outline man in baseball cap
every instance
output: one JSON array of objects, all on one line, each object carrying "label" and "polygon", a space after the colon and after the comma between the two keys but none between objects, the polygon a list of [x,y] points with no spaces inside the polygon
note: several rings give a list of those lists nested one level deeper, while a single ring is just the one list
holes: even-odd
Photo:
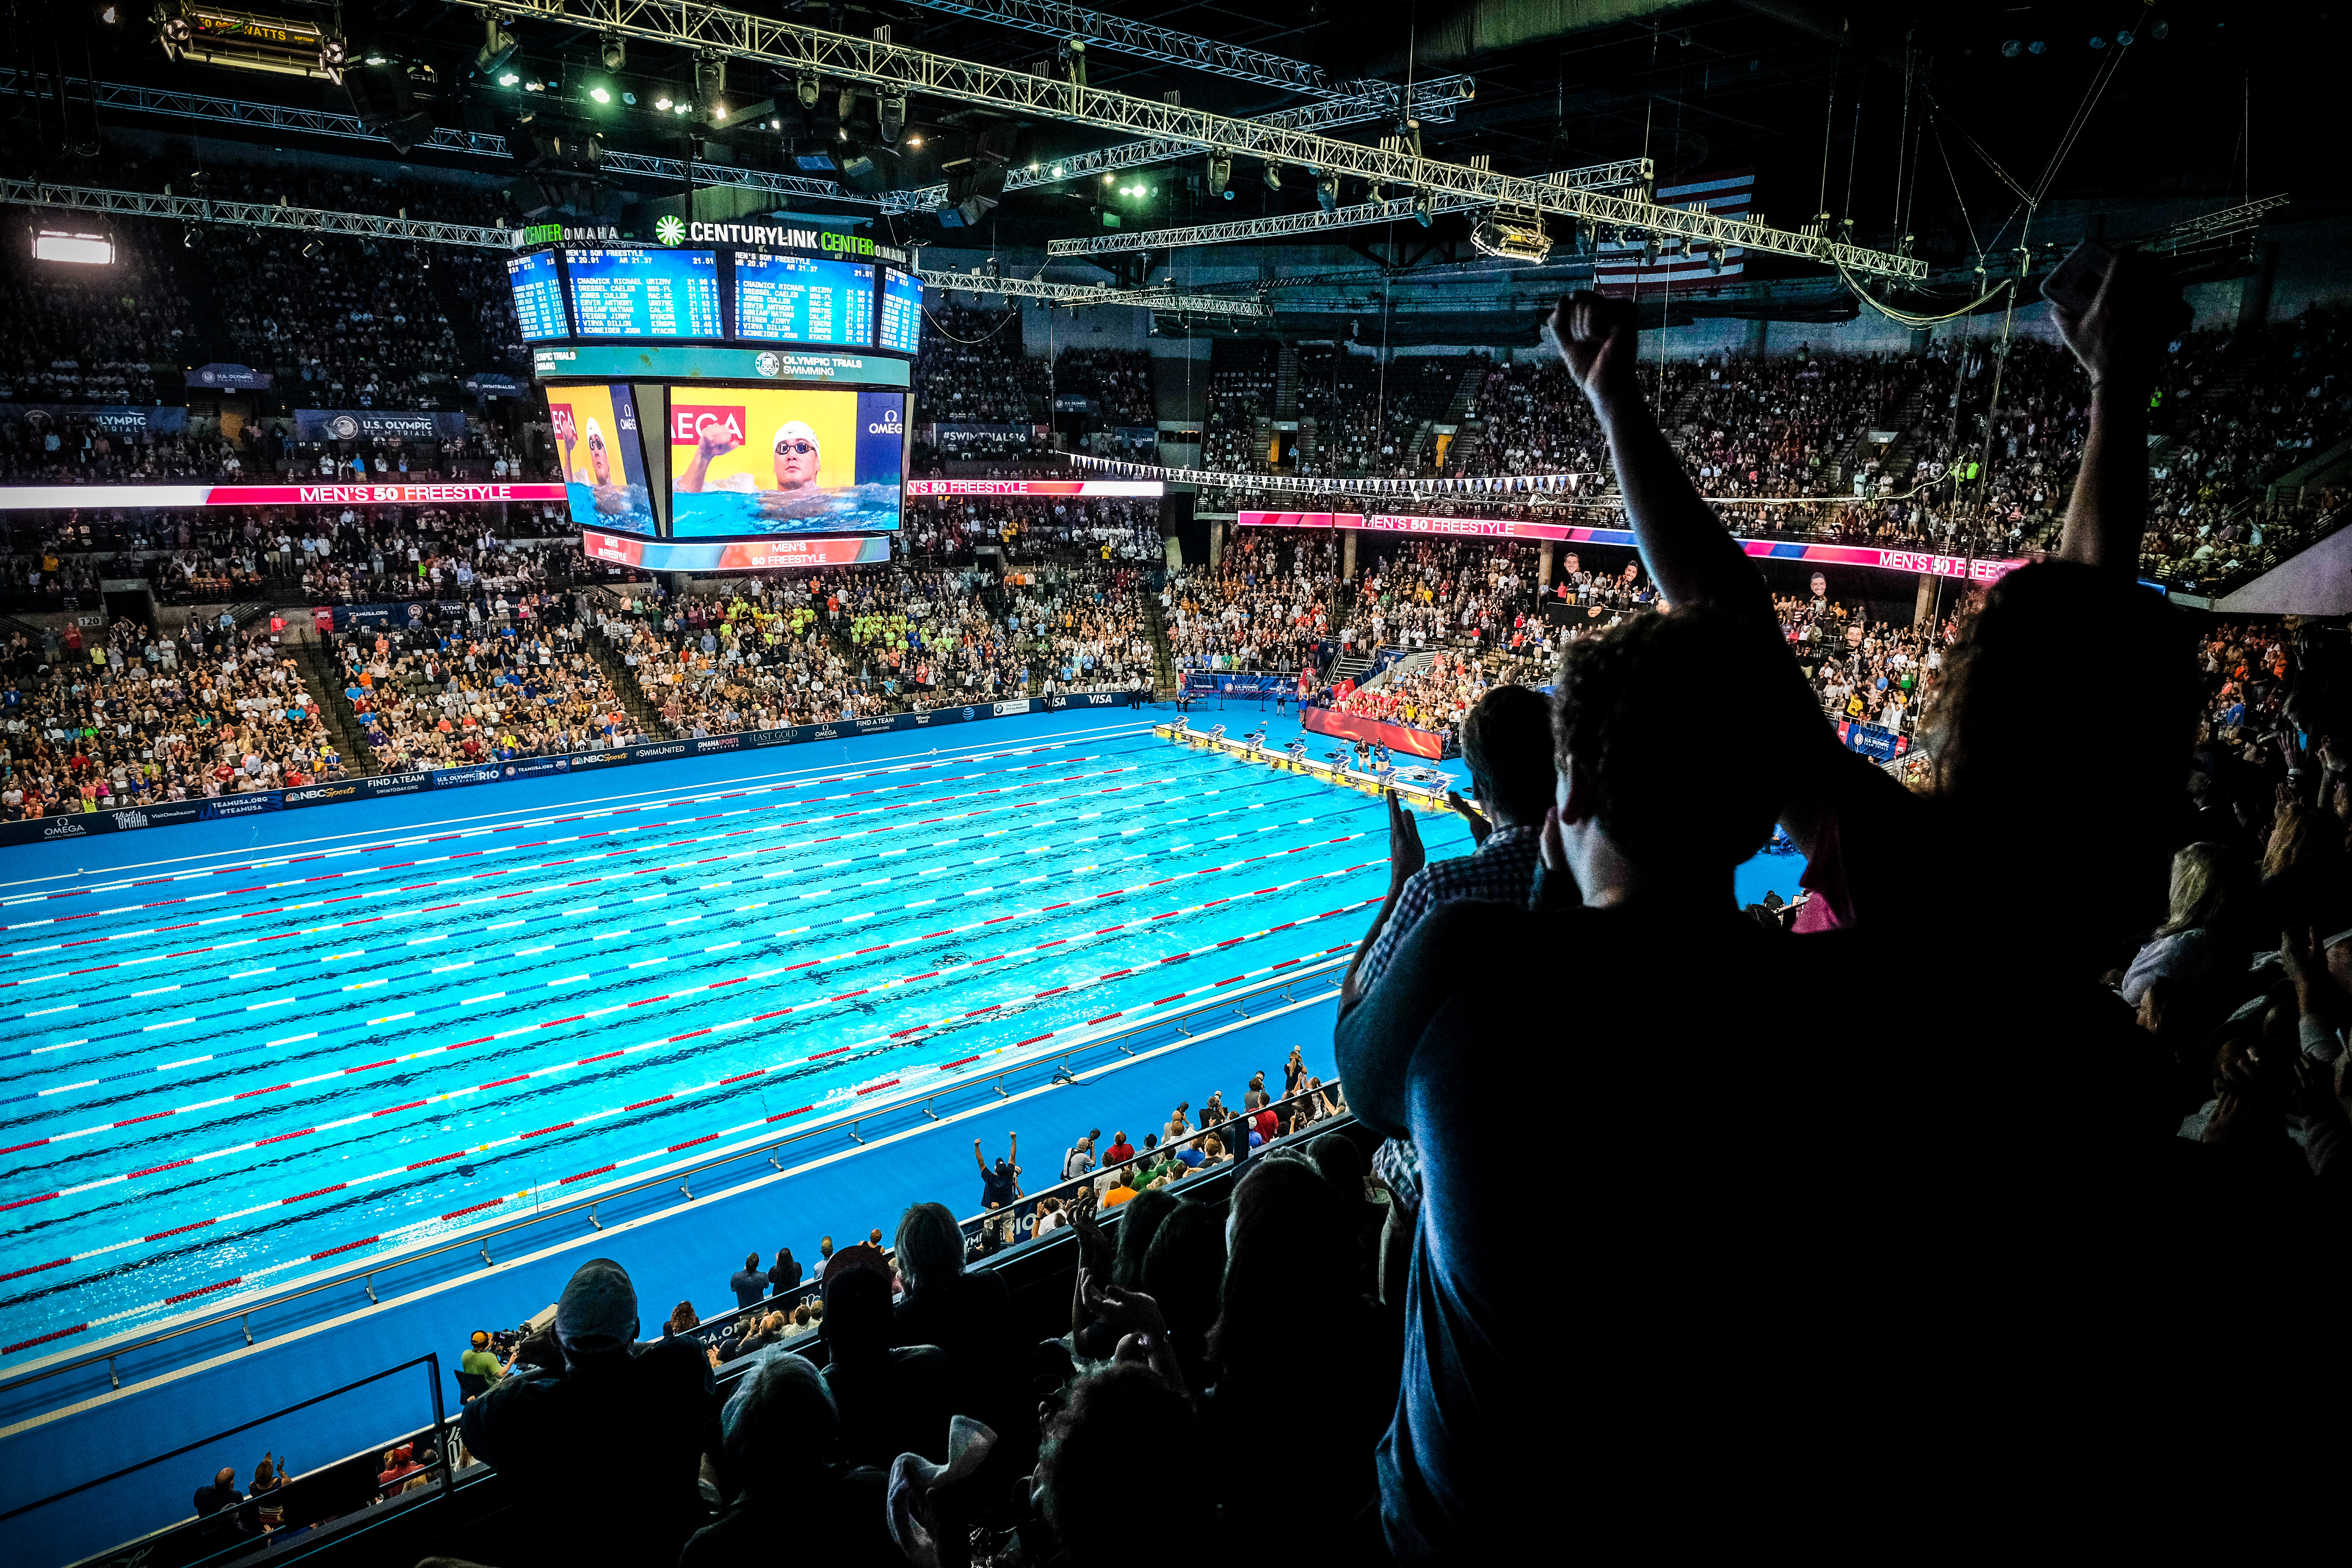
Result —
[{"label": "man in baseball cap", "polygon": [[[640,1345],[637,1296],[626,1271],[614,1260],[593,1258],[576,1269],[557,1301],[553,1328],[565,1363],[561,1375],[511,1375],[465,1405],[460,1429],[474,1456],[513,1476],[524,1493],[539,1500],[540,1557],[546,1562],[674,1563],[685,1540],[709,1518],[698,1488],[701,1454],[719,1408],[710,1367],[702,1345],[690,1334]],[[579,1463],[583,1452],[628,1452],[628,1507],[614,1507],[615,1475],[607,1468]]]}]

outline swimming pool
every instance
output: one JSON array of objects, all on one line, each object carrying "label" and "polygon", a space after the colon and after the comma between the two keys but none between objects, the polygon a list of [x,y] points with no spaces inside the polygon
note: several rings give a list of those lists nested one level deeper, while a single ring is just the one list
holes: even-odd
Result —
[{"label": "swimming pool", "polygon": [[[1113,731],[877,764],[746,789],[726,800],[583,812],[510,829],[421,830],[371,846],[0,901],[0,1352],[24,1362],[411,1247],[806,1121],[926,1091],[1142,1016],[1189,990],[1351,946],[1386,883],[1385,808],[1373,798],[1152,738]],[[1433,856],[1465,852],[1467,833],[1451,817],[1424,824]]]}]

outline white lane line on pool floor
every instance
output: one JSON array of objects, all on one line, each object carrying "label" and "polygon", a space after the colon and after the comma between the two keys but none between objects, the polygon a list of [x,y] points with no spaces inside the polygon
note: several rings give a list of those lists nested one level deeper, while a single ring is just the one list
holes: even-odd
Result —
[{"label": "white lane line on pool floor", "polygon": [[[704,983],[683,992],[665,993],[599,1007],[559,1018],[525,1022],[499,1032],[446,1046],[425,1047],[376,1061],[318,1073],[265,1088],[222,1095],[190,1104],[50,1134],[0,1149],[0,1155],[15,1154],[133,1126],[152,1132],[150,1124],[162,1120],[242,1103],[265,1096],[334,1082],[357,1075],[562,1026],[587,1022],[643,1007],[663,1005],[683,1005],[705,999],[709,992],[883,952],[982,930],[1014,921],[1234,869],[1243,866],[1278,860],[1287,856],[1370,837],[1360,833],[1165,877],[1127,888],[1111,889],[1079,900],[1067,900],[1036,909],[1000,915],[916,936],[803,960]],[[1274,886],[1230,895],[1137,919],[916,973],[887,979],[879,984],[834,996],[803,1002],[757,1016],[753,1022],[808,1012],[818,1006],[983,967],[988,964],[1180,918],[1185,915],[1289,890],[1316,881],[1350,875],[1387,861],[1385,858],[1337,868]],[[189,1158],[200,1161],[392,1113],[389,1110],[373,1111],[292,1133],[251,1141]],[[575,1064],[564,1063],[497,1080],[498,1084],[437,1092],[391,1109],[403,1110],[491,1087],[518,1082]],[[505,999],[510,993],[502,990],[460,999],[459,1005],[474,1005]],[[804,934],[817,928],[802,926],[761,933],[763,937],[781,938]],[[40,1092],[58,1093],[89,1087],[101,1080],[89,1080]],[[607,1060],[609,1056],[650,1048],[668,1041],[657,1041],[587,1060]],[[17,1204],[0,1204],[0,1213],[21,1205]]]},{"label": "white lane line on pool floor", "polygon": [[[590,1170],[509,1194],[332,1248],[270,1265],[166,1298],[92,1319],[73,1328],[51,1331],[34,1340],[0,1348],[0,1356],[207,1295],[249,1284],[264,1277],[405,1234],[415,1232],[536,1195],[543,1191],[615,1172],[628,1166],[748,1132],[821,1109],[814,1104],[773,1114],[680,1142],[645,1152]],[[758,1068],[621,1108],[588,1113],[555,1126],[489,1141],[428,1160],[357,1178],[331,1186],[227,1213],[142,1237],[131,1239],[21,1268],[0,1279],[6,1279],[36,1273],[245,1217],[411,1173],[419,1169],[520,1143],[533,1137],[575,1129],[584,1122],[646,1108],[763,1075],[773,1068]],[[1286,969],[1315,962],[1348,951],[1352,944],[1342,944],[1297,955],[1276,963],[1184,990],[1153,1001],[1147,1007],[1159,1008],[1254,978],[1262,978]],[[1127,1008],[1078,1025],[1048,1031],[1016,1043],[929,1068],[942,1074],[990,1056],[1018,1050],[1065,1035],[1079,1034],[1135,1011]],[[1369,907],[1376,899],[1311,916],[1195,952],[1205,952]],[[926,1026],[932,1031],[952,1028],[981,1013],[1000,1011],[1003,1004]],[[901,1086],[902,1079],[895,1078],[856,1089],[845,1099],[853,1101],[859,1096]],[[899,1040],[914,1030],[858,1043],[866,1046]],[[1154,964],[1174,963],[1197,953],[1168,954]],[[1080,989],[1093,982],[1037,994],[1041,997]],[[858,1048],[854,1045],[820,1054],[827,1058]],[[1123,969],[1103,978],[1113,978],[1139,971]],[[888,1102],[877,1102],[877,1109]]]},{"label": "white lane line on pool floor", "polygon": [[[420,839],[415,837],[431,829],[458,827],[467,836],[519,830],[673,805],[694,805],[833,782],[840,782],[1000,757],[1034,754],[1105,742],[1150,736],[1152,725],[1148,723],[1105,726],[1069,731],[1066,739],[1020,743],[995,742],[933,749],[930,752],[877,759],[873,764],[790,769],[718,783],[702,788],[649,790],[592,797],[556,807],[521,808],[434,820],[413,825],[403,838],[322,850],[300,858],[329,858]],[[137,870],[176,866],[188,868],[142,880],[0,896],[0,906],[80,896],[111,886],[156,885],[200,877],[260,869],[291,863],[290,851],[374,836],[351,832],[287,842],[258,858],[251,856],[218,865],[191,865],[214,859],[212,855],[186,856],[108,867],[100,875],[118,878]],[[30,886],[85,875],[81,871],[0,882],[0,888]],[[466,824],[495,824],[520,812],[524,814],[503,825],[465,827]]]}]

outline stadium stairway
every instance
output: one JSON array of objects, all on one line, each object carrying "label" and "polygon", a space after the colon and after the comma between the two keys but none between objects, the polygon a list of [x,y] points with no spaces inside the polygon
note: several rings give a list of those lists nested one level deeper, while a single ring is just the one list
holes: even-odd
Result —
[{"label": "stadium stairway", "polygon": [[1299,392],[1299,352],[1295,346],[1285,344],[1279,350],[1277,361],[1277,378],[1274,417],[1283,420],[1296,420],[1298,416]]},{"label": "stadium stairway", "polygon": [[296,674],[316,700],[320,715],[348,773],[356,775],[378,773],[372,749],[363,742],[355,711],[343,694],[336,670],[322,647],[315,638],[294,644]]}]

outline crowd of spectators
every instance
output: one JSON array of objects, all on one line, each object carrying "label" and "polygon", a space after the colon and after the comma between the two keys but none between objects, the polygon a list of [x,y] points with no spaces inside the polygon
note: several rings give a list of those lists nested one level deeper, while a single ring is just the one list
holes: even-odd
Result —
[{"label": "crowd of spectators", "polygon": [[1163,559],[1157,502],[1119,498],[958,497],[935,498],[929,505],[919,500],[909,508],[902,525],[908,547],[914,555],[947,561],[969,561],[973,544],[1000,545],[1008,561],[1090,557],[1106,561],[1149,563]]},{"label": "crowd of spectators", "polygon": [[1022,319],[1018,309],[992,310],[949,302],[929,304],[914,371],[915,404],[919,419],[924,423],[1028,426],[1043,422],[1045,402],[1049,389],[1046,364],[1024,356]]},{"label": "crowd of spectators", "polygon": [[79,403],[153,405],[165,389],[174,391],[194,316],[187,289],[170,250],[152,244],[152,232],[143,226],[127,226],[118,239],[115,262],[110,267],[35,261],[25,245],[10,246],[0,268],[0,403]]},{"label": "crowd of spectators", "polygon": [[87,637],[79,623],[67,626],[53,665],[18,632],[6,648],[10,677],[0,695],[0,729],[6,755],[0,775],[0,819],[17,820],[289,787],[341,774],[344,765],[291,657],[268,631],[240,633],[225,615],[212,623],[191,617],[180,636],[124,618]]},{"label": "crowd of spectators", "polygon": [[1331,599],[1339,582],[1339,555],[1336,540],[1328,533],[1250,529],[1236,531],[1214,571],[1188,567],[1171,574],[1162,588],[1160,603],[1177,670],[1243,669],[1294,672],[1316,666],[1318,646],[1332,637]]},{"label": "crowd of spectators", "polygon": [[1214,339],[1206,389],[1202,467],[1215,472],[1265,471],[1266,452],[1258,444],[1256,420],[1273,416],[1278,386],[1278,352],[1273,343],[1262,341]]},{"label": "crowd of spectators", "polygon": [[1070,348],[1063,350],[1053,364],[1053,387],[1055,395],[1075,394],[1093,398],[1097,418],[1108,425],[1124,426],[1155,426],[1157,419],[1150,358],[1144,352],[1130,349]]},{"label": "crowd of spectators", "polygon": [[584,599],[553,593],[530,593],[509,605],[494,600],[489,615],[444,616],[437,605],[427,617],[408,626],[331,635],[330,651],[376,772],[398,772],[610,749],[645,742],[604,668],[588,652]]}]

